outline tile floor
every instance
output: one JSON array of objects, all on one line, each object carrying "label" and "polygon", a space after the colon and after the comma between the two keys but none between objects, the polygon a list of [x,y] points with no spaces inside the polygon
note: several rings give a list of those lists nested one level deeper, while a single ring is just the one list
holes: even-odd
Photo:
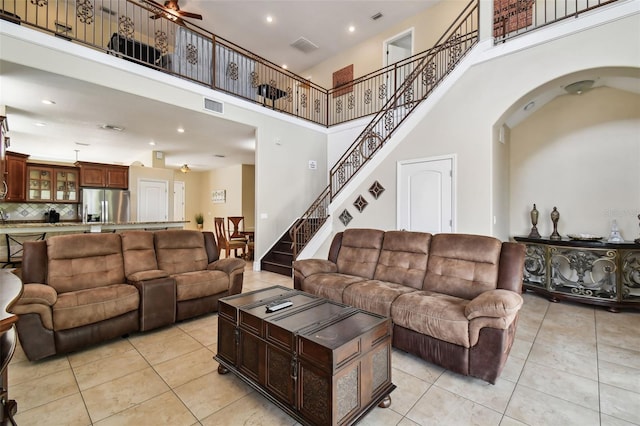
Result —
[{"label": "tile floor", "polygon": [[[640,311],[612,314],[603,309],[566,303],[555,304],[526,292],[515,343],[504,371],[495,385],[454,374],[395,349],[392,355],[393,381],[397,386],[389,409],[376,408],[361,421],[361,425],[563,425],[640,425]],[[161,330],[134,335],[71,354],[33,363],[18,349],[10,367],[10,394],[18,403],[17,423],[21,426],[42,425],[296,425],[295,421],[232,375],[217,375],[217,363],[211,359],[216,352],[217,314],[183,322]],[[244,289],[248,291],[278,284],[292,287],[291,279],[271,273],[246,270]]]}]

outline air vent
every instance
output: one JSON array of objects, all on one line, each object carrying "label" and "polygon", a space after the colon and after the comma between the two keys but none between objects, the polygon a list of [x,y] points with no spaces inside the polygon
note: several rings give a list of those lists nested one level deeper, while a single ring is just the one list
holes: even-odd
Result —
[{"label": "air vent", "polygon": [[222,114],[223,112],[223,108],[224,104],[221,102],[214,100],[206,98],[204,98],[204,108],[209,111]]},{"label": "air vent", "polygon": [[293,47],[301,51],[306,54],[307,54],[318,49],[319,47],[315,44],[309,40],[303,37],[301,37],[291,44],[291,47]]},{"label": "air vent", "polygon": [[371,16],[371,19],[375,21],[376,20],[380,19],[384,15],[380,12],[377,13]]}]

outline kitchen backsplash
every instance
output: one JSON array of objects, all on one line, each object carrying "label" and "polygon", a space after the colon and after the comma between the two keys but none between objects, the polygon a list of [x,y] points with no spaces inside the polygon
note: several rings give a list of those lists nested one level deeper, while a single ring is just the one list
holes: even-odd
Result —
[{"label": "kitchen backsplash", "polygon": [[77,204],[40,203],[0,203],[0,209],[4,214],[7,221],[32,221],[45,220],[44,214],[52,209],[59,213],[61,221],[74,220],[78,220],[77,208]]}]

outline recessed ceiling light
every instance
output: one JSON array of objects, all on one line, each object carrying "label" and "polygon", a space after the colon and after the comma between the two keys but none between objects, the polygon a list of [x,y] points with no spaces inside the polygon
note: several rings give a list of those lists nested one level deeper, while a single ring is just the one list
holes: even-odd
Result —
[{"label": "recessed ceiling light", "polygon": [[214,154],[214,157],[221,158],[225,158],[226,156],[222,154]]},{"label": "recessed ceiling light", "polygon": [[352,33],[355,32],[355,26],[352,25],[348,27],[348,31]]},{"label": "recessed ceiling light", "polygon": [[266,17],[266,21],[269,23],[272,23],[273,21],[273,17],[269,15]]},{"label": "recessed ceiling light", "polygon": [[288,69],[288,66],[285,64],[283,64],[282,67],[284,69]]},{"label": "recessed ceiling light", "polygon": [[148,145],[154,146],[157,144],[153,141],[152,141],[148,143],[150,144]]},{"label": "recessed ceiling light", "polygon": [[46,126],[46,123],[41,122],[37,122],[36,121],[35,126],[42,127]]},{"label": "recessed ceiling light", "polygon": [[526,106],[525,104],[524,110],[527,111],[531,110],[535,105],[535,103],[536,102],[533,101],[529,102]]},{"label": "recessed ceiling light", "polygon": [[49,100],[45,99],[41,101],[43,104],[50,105],[55,105],[56,103],[55,101],[51,100]]},{"label": "recessed ceiling light", "polygon": [[177,127],[177,132],[180,133],[184,133],[185,131],[185,129],[181,127],[179,127],[178,129]]},{"label": "recessed ceiling light", "polygon": [[81,146],[90,146],[90,144],[89,143],[75,142],[76,145]]}]

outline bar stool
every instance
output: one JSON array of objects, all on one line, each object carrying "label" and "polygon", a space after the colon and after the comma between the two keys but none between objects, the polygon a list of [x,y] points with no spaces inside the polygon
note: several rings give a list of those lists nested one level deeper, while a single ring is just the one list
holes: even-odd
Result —
[{"label": "bar stool", "polygon": [[23,244],[26,241],[40,241],[45,239],[47,233],[34,233],[32,234],[5,234],[7,251],[7,259],[3,266],[4,269],[10,265],[14,268],[22,262]]}]

